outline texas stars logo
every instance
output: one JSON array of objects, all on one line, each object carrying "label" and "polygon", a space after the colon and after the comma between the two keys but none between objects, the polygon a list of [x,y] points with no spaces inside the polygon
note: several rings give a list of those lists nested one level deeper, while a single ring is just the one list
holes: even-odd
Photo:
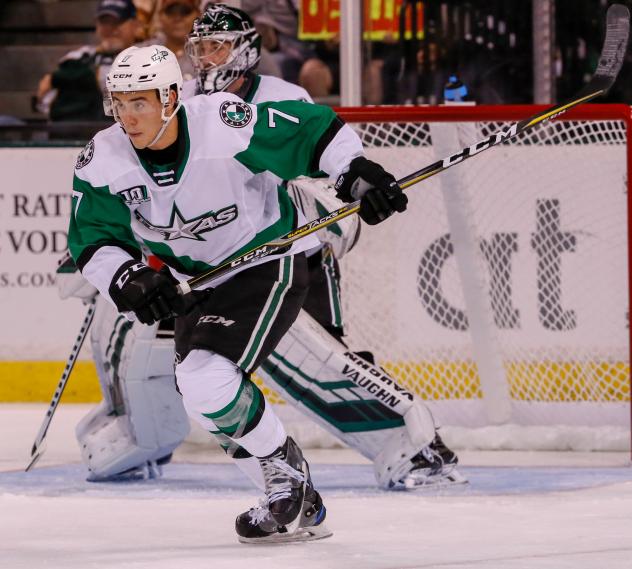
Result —
[{"label": "texas stars logo", "polygon": [[164,50],[160,50],[156,48],[155,52],[151,57],[152,61],[156,62],[165,61],[168,55],[168,52]]},{"label": "texas stars logo", "polygon": [[220,108],[220,116],[222,121],[229,126],[237,128],[241,128],[249,124],[253,116],[251,108],[245,103],[232,101],[225,101]]},{"label": "texas stars logo", "polygon": [[170,241],[183,238],[201,241],[206,241],[200,234],[214,230],[235,220],[238,216],[238,209],[236,204],[223,208],[217,211],[211,211],[191,219],[185,219],[179,210],[174,202],[168,226],[161,226],[155,225],[141,215],[137,209],[134,213],[136,219],[147,228],[153,231],[159,232],[166,241]]},{"label": "texas stars logo", "polygon": [[90,140],[84,149],[82,150],[77,159],[75,167],[76,169],[80,169],[89,164],[93,157],[94,153],[94,140]]}]

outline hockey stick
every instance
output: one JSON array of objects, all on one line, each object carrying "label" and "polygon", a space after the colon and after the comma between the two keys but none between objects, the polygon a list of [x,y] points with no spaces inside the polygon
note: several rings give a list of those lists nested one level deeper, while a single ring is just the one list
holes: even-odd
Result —
[{"label": "hockey stick", "polygon": [[[574,98],[564,103],[557,105],[519,122],[451,155],[406,176],[397,181],[401,188],[405,189],[444,171],[496,145],[511,139],[535,126],[553,119],[573,108],[607,93],[614,83],[621,68],[627,48],[629,32],[629,11],[624,5],[614,4],[608,9],[606,21],[606,34],[597,69],[590,81],[582,88]],[[178,292],[184,295],[210,281],[287,247],[295,241],[313,233],[359,211],[361,201],[357,200],[302,226],[276,239],[267,242],[183,282],[178,285]]]},{"label": "hockey stick", "polygon": [[25,470],[27,472],[32,468],[43,454],[46,448],[45,439],[48,429],[65,388],[81,348],[86,337],[94,316],[96,299],[93,298],[90,302],[86,315],[83,321],[77,338],[73,346],[60,380],[56,388],[52,399],[31,450],[31,458],[29,463]]}]

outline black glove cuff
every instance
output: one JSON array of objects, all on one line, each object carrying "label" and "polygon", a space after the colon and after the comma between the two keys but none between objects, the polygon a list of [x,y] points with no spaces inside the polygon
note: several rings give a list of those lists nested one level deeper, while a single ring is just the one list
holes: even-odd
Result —
[{"label": "black glove cuff", "polygon": [[334,188],[336,191],[336,196],[341,200],[347,203],[351,203],[357,199],[352,195],[352,190],[361,173],[360,173],[362,162],[367,160],[363,157],[356,157],[350,163],[348,171],[340,175],[334,184]]},{"label": "black glove cuff", "polygon": [[128,282],[142,273],[153,270],[147,265],[135,260],[129,260],[120,266],[113,277],[110,285],[110,289],[114,288],[117,290],[121,290],[125,285]]},{"label": "black glove cuff", "polygon": [[347,203],[362,199],[370,188],[385,189],[393,185],[397,185],[395,178],[384,170],[382,166],[362,156],[358,156],[351,161],[347,172],[339,176],[334,186],[337,191],[337,197]]},{"label": "black glove cuff", "polygon": [[153,270],[148,266],[135,260],[129,260],[120,266],[114,275],[108,290],[110,295],[120,312],[129,311],[133,309],[126,300],[122,292],[126,284],[137,277],[141,274]]}]

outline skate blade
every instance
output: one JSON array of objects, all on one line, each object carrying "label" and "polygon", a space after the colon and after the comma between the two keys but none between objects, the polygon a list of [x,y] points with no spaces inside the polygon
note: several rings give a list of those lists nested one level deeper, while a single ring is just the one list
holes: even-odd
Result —
[{"label": "skate blade", "polygon": [[293,534],[285,533],[276,533],[265,537],[249,538],[238,536],[239,542],[246,544],[278,544],[314,541],[330,537],[334,534],[323,524],[316,526],[298,528]]},{"label": "skate blade", "polygon": [[416,476],[410,475],[405,478],[403,482],[406,489],[413,490],[432,487],[435,488],[466,484],[469,482],[467,478],[460,473],[456,468],[453,468],[448,471],[443,473],[439,473],[432,476]]}]

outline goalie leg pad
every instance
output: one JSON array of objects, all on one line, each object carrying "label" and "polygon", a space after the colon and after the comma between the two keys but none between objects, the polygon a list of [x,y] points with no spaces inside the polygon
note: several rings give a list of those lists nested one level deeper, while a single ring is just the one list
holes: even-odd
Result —
[{"label": "goalie leg pad", "polygon": [[391,489],[402,484],[402,481],[412,468],[411,458],[419,452],[419,448],[413,445],[408,434],[406,429],[400,429],[390,438],[374,461],[374,472],[379,486],[384,489]]},{"label": "goalie leg pad", "polygon": [[159,478],[162,473],[162,464],[168,462],[177,444],[163,445],[159,448],[143,448],[137,444],[133,427],[128,416],[115,416],[108,413],[105,404],[101,403],[79,422],[76,433],[80,448],[82,459],[89,471],[87,480],[92,482],[131,479]]},{"label": "goalie leg pad", "polygon": [[374,462],[374,470],[376,478],[380,487],[387,490],[404,488],[409,489],[432,486],[458,484],[466,483],[467,479],[457,471],[456,467],[458,460],[455,454],[449,449],[445,445],[437,433],[431,443],[421,448],[413,443],[409,436],[407,429],[401,429],[392,436]]},{"label": "goalie leg pad", "polygon": [[[350,352],[339,342],[332,337],[313,319],[302,310],[297,319],[270,356],[257,371],[267,385],[280,393],[286,400],[329,432],[371,460],[375,459],[395,432],[403,429],[412,431],[411,439],[427,444],[434,438],[434,423],[430,414],[422,402],[418,401],[408,392],[399,386],[379,368]],[[420,409],[411,411],[418,404]]]},{"label": "goalie leg pad", "polygon": [[428,446],[435,437],[436,427],[433,417],[428,407],[419,400],[415,399],[413,405],[404,413],[404,419],[408,436],[413,444],[418,447]]},{"label": "goalie leg pad", "polygon": [[56,272],[56,283],[59,296],[62,300],[72,297],[87,300],[91,299],[98,294],[98,290],[83,277],[71,256],[69,250],[67,250],[58,262],[58,266]]},{"label": "goalie leg pad", "polygon": [[90,480],[103,480],[131,470],[148,471],[148,476],[160,474],[155,463],[171,454],[189,433],[189,422],[180,397],[176,390],[173,368],[174,347],[171,338],[156,338],[157,326],[146,326],[128,321],[114,310],[109,303],[100,298],[91,338],[94,357],[104,400],[77,425],[76,434],[84,462],[88,467]]}]

